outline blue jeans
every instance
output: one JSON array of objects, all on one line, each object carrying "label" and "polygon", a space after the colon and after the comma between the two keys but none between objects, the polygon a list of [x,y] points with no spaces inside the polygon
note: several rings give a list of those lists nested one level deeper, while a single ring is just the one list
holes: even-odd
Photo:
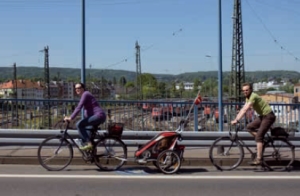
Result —
[{"label": "blue jeans", "polygon": [[76,123],[77,128],[79,132],[79,134],[82,139],[83,143],[90,142],[90,134],[86,129],[87,126],[97,126],[105,122],[106,118],[106,116],[104,115],[100,117],[96,115],[95,115],[88,117],[81,120]]}]

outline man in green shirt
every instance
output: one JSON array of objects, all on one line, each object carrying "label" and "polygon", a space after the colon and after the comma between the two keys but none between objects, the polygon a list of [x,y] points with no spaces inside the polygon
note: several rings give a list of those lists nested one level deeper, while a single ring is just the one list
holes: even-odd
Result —
[{"label": "man in green shirt", "polygon": [[232,122],[231,120],[231,124],[234,125],[239,122],[240,119],[243,118],[248,109],[253,108],[259,116],[255,118],[255,120],[247,125],[247,129],[255,138],[255,139],[257,146],[257,156],[255,160],[250,164],[255,165],[259,165],[261,164],[262,156],[263,140],[266,133],[270,128],[275,121],[276,117],[268,103],[255,93],[253,91],[252,85],[248,83],[246,83],[242,85],[242,90],[246,98],[246,102],[245,104],[236,117]]}]

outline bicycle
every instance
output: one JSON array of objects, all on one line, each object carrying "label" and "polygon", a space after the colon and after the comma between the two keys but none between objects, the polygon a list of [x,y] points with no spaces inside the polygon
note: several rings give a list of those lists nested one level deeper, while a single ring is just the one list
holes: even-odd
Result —
[{"label": "bicycle", "polygon": [[[123,123],[109,123],[107,132],[100,134],[98,131],[98,126],[87,127],[86,129],[91,132],[91,140],[93,147],[91,150],[85,151],[81,150],[78,144],[74,140],[74,139],[68,132],[69,126],[69,122],[65,122],[65,126],[64,130],[61,130],[60,134],[46,138],[39,146],[37,154],[40,165],[46,169],[50,171],[59,171],[65,169],[71,162],[73,158],[74,154],[73,147],[77,148],[82,156],[82,159],[86,162],[94,163],[102,170],[109,171],[116,170],[123,166],[127,157],[127,148],[123,141],[120,138],[123,131]],[[44,152],[49,152],[45,154]]]},{"label": "bicycle", "polygon": [[[267,132],[264,138],[264,141],[262,155],[262,162],[261,167],[270,171],[282,171],[286,170],[290,171],[295,158],[295,146],[288,140],[288,136],[294,134],[294,132],[286,132],[283,128],[279,127],[270,128],[271,135]],[[230,128],[229,132],[229,136],[223,136],[215,140],[211,146],[209,150],[209,156],[211,163],[219,170],[224,171],[232,170],[236,168],[243,162],[245,155],[244,148],[246,148],[250,154],[250,159],[253,161],[256,157],[256,152],[252,151],[248,145],[246,145],[242,138],[238,134],[240,129],[238,125],[233,134]],[[217,157],[220,156],[220,158]]]}]

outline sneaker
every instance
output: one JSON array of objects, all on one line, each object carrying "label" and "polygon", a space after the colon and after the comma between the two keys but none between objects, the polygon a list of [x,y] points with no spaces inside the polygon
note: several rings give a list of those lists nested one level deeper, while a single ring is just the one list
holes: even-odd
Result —
[{"label": "sneaker", "polygon": [[250,161],[250,165],[255,166],[263,164],[262,163],[261,159],[257,159],[257,158],[251,162]]},{"label": "sneaker", "polygon": [[86,151],[86,150],[90,150],[94,147],[93,146],[88,144],[89,145],[87,145],[80,147],[80,149]]}]

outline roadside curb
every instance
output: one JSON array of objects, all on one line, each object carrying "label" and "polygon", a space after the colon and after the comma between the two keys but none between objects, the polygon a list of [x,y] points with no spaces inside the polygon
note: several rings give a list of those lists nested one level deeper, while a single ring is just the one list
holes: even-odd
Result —
[{"label": "roadside curb", "polygon": [[[38,160],[37,157],[33,156],[21,156],[15,157],[11,156],[8,156],[4,157],[0,157],[0,166],[1,164],[30,165],[40,165]],[[182,162],[182,166],[213,166],[209,159],[210,158],[185,158]],[[86,162],[80,157],[74,157],[70,165],[88,165],[93,164],[95,163]],[[128,161],[124,164],[127,165],[134,166],[138,166],[142,165],[136,162],[132,161]],[[241,164],[240,166],[249,166],[250,159],[245,158]],[[296,160],[295,159],[293,166],[295,167],[299,167],[300,169],[300,161]],[[144,165],[152,165],[152,162],[149,162]]]},{"label": "roadside curb", "polygon": [[[39,162],[37,157],[32,156],[28,157],[24,156],[25,157],[18,156],[20,157],[0,157],[0,164],[9,164],[28,165],[39,165]],[[212,166],[212,165],[209,159],[205,158],[204,159],[188,158],[184,158],[183,163],[182,161],[182,166]],[[90,162],[86,162],[80,157],[74,157],[70,165],[84,165],[91,164]],[[141,165],[136,162],[132,161],[128,161],[127,163],[126,161],[126,165]],[[150,162],[145,165],[152,165],[152,163]]]}]

